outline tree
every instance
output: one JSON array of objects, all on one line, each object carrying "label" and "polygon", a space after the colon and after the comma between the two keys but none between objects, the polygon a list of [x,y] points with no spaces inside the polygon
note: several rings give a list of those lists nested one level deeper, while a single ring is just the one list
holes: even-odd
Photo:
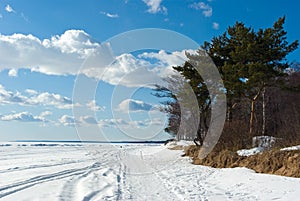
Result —
[{"label": "tree", "polygon": [[266,109],[267,113],[273,114],[266,116],[267,120],[266,129],[274,135],[289,143],[299,143],[300,137],[300,107],[299,103],[300,99],[300,72],[294,72],[278,79],[282,82],[282,84],[268,87],[266,92],[266,96],[268,99],[268,106]]},{"label": "tree", "polygon": [[[167,126],[164,130],[169,133],[177,137],[178,138],[180,138],[179,134],[178,134],[180,122],[181,115],[180,108],[177,98],[175,94],[176,93],[175,91],[164,86],[156,85],[154,91],[153,95],[160,98],[166,98],[167,100],[162,102],[164,106],[164,107],[161,108],[161,111],[167,113],[168,115],[168,122]],[[173,78],[176,76],[173,76],[165,80],[169,86],[175,86],[176,80],[179,78]]]},{"label": "tree", "polygon": [[[297,40],[289,44],[286,39],[287,32],[286,32],[283,27],[286,18],[284,17],[278,19],[271,28],[260,29],[256,32],[251,28],[246,26],[242,23],[238,22],[233,26],[228,28],[226,32],[220,36],[213,38],[211,43],[205,42],[203,47],[215,63],[219,70],[222,76],[226,90],[228,102],[228,112],[243,98],[250,100],[251,104],[251,109],[249,121],[249,136],[252,137],[254,132],[254,121],[256,112],[255,108],[257,100],[262,96],[264,97],[266,85],[267,86],[275,83],[277,78],[284,75],[284,70],[290,66],[286,59],[287,55],[298,47],[298,42]],[[263,107],[263,113],[265,113],[265,107]]]},{"label": "tree", "polygon": [[[186,79],[188,83],[192,88],[197,98],[199,108],[194,109],[197,111],[200,109],[201,117],[200,129],[199,133],[197,137],[202,140],[201,134],[201,132],[204,136],[208,129],[208,119],[209,117],[211,100],[210,99],[208,90],[205,83],[203,79],[198,73],[197,71],[191,63],[192,62],[188,61],[182,66],[178,66],[173,68],[180,73]],[[189,56],[191,60],[192,55],[187,55]]]},{"label": "tree", "polygon": [[[184,90],[180,90],[178,94],[180,98],[184,98],[180,106],[185,109],[180,110],[183,112],[188,111],[189,118],[187,126],[194,132],[195,140],[196,145],[201,145],[209,131],[210,133],[207,139],[205,146],[209,146],[217,142],[218,135],[221,131],[221,127],[217,125],[223,125],[222,123],[224,119],[224,103],[226,103],[226,98],[224,94],[224,86],[212,60],[204,50],[200,49],[194,54],[185,53],[188,59],[183,65],[179,66],[173,67],[184,79]],[[194,99],[188,98],[194,96]],[[211,128],[208,127],[212,124]]]},{"label": "tree", "polygon": [[[212,65],[213,63],[204,50],[198,50],[196,55],[186,53],[188,60],[183,65],[172,67],[179,75],[174,76],[166,80],[168,84],[168,88],[157,86],[156,91],[159,91],[155,95],[159,97],[168,97],[170,101],[164,102],[167,106],[165,110],[169,115],[169,119],[168,126],[165,131],[172,133],[177,133],[177,138],[193,138],[196,145],[202,145],[203,140],[208,131],[211,114],[211,110],[212,100],[217,99],[210,94],[207,85],[208,80],[204,80],[199,73],[199,69],[205,69],[201,67]],[[218,83],[213,83],[217,86]]]},{"label": "tree", "polygon": [[168,114],[168,124],[165,131],[176,136],[177,139],[194,139],[194,134],[197,133],[199,119],[195,111],[197,111],[198,106],[196,101],[192,101],[194,100],[186,97],[193,97],[192,93],[193,93],[188,84],[186,80],[180,74],[176,74],[164,80],[168,86],[160,86],[158,84],[154,90],[157,92],[153,94],[160,98],[166,98],[167,100],[163,102],[164,107],[162,107],[162,111]]},{"label": "tree", "polygon": [[[281,85],[282,79],[278,78],[286,76],[286,70],[290,65],[286,58],[287,55],[298,47],[298,40],[288,44],[287,33],[283,27],[285,20],[285,16],[277,20],[272,27],[256,31],[242,23],[238,22],[221,35],[213,38],[211,42],[205,42],[195,55],[187,54],[188,59],[183,65],[174,67],[173,68],[182,75],[178,77],[180,82],[176,79],[170,82],[173,87],[172,95],[176,96],[175,102],[168,102],[169,108],[167,111],[170,115],[168,132],[176,131],[181,135],[195,136],[200,140],[204,138],[207,133],[209,124],[212,120],[212,107],[216,101],[217,96],[212,97],[208,86],[213,85],[210,80],[204,80],[201,75],[195,67],[210,66],[209,58],[212,60],[219,71],[225,87],[221,89],[219,84],[215,83],[213,90],[222,90],[226,92],[227,100],[227,121],[229,122],[234,118],[233,114],[238,114],[231,112],[236,108],[243,109],[244,113],[248,115],[247,119],[249,126],[249,140],[254,134],[254,127],[259,121],[256,119],[257,115],[257,108],[261,109],[262,126],[261,133],[265,135],[267,114],[271,110],[266,110],[268,95],[267,90],[272,86]],[[195,96],[198,103],[187,102],[183,101],[184,97]],[[185,122],[183,126],[175,129],[180,119],[181,126]],[[262,106],[257,104],[258,101],[262,101]],[[187,89],[192,87],[192,92]],[[198,123],[198,115],[200,119]]]}]

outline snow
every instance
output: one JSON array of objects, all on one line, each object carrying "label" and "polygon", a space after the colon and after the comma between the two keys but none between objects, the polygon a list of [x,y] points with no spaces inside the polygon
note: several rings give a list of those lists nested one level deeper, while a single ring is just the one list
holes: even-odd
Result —
[{"label": "snow", "polygon": [[171,148],[177,146],[185,146],[194,145],[196,144],[192,141],[183,140],[179,140],[179,141],[174,140],[169,142],[165,145],[169,148]]},{"label": "snow", "polygon": [[177,142],[177,145],[187,146],[191,145],[195,145],[196,144],[192,141],[181,140]]},{"label": "snow", "polygon": [[300,145],[295,146],[290,147],[282,148],[281,151],[291,151],[300,150]]},{"label": "snow", "polygon": [[239,156],[249,156],[257,154],[262,152],[266,149],[262,147],[253,147],[255,148],[247,149],[238,150],[237,153]]},{"label": "snow", "polygon": [[43,200],[47,201],[106,200],[199,200],[222,200],[298,200],[300,193],[300,179],[272,175],[258,174],[251,170],[245,168],[223,169],[215,169],[210,167],[191,165],[189,157],[180,157],[183,151],[172,151],[161,145],[149,145],[89,144],[45,143],[1,143],[0,148],[0,200]]},{"label": "snow", "polygon": [[271,148],[275,144],[276,140],[276,138],[271,136],[256,136],[252,138],[252,144],[253,148],[249,149],[245,149],[239,150],[237,152],[238,155],[243,156],[249,156],[261,153],[262,152]]}]

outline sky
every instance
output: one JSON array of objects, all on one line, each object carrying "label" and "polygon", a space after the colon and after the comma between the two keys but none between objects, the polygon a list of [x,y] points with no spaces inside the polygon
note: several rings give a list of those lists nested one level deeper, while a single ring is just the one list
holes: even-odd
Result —
[{"label": "sky", "polygon": [[[163,80],[172,74],[172,67],[184,63],[186,51],[193,53],[204,41],[210,41],[213,37],[221,34],[238,20],[255,29],[270,27],[279,17],[286,16],[285,28],[288,33],[288,41],[299,39],[300,31],[298,24],[300,3],[292,1],[231,0],[227,1],[215,0],[104,0],[75,1],[67,0],[28,0],[24,1],[0,0],[0,141],[25,140],[98,140],[102,141],[139,140],[168,140],[171,136],[163,131],[168,117],[160,111],[162,100],[153,95],[153,84],[163,84]],[[298,49],[287,57],[289,61],[300,61],[300,51]]]}]

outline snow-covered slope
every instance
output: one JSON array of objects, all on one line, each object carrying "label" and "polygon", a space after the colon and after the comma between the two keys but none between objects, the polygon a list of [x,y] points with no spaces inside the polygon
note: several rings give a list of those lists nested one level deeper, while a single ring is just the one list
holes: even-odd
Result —
[{"label": "snow-covered slope", "polygon": [[227,169],[215,169],[208,167],[191,165],[188,158],[180,157],[182,151],[171,151],[160,145],[153,146],[145,145],[109,145],[87,144],[83,146],[79,144],[35,144],[31,147],[29,143],[17,144],[3,143],[0,147],[0,200],[58,200],[62,201],[75,200],[172,200],[262,200],[298,200],[300,193],[300,179],[270,175],[256,174],[251,170],[243,168]]}]

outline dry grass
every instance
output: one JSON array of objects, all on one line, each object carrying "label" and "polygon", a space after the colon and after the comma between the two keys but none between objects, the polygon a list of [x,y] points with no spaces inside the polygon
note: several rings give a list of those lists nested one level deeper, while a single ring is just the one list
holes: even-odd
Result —
[{"label": "dry grass", "polygon": [[210,166],[216,168],[223,168],[246,167],[252,169],[259,173],[273,174],[292,177],[296,177],[300,178],[300,170],[299,166],[300,162],[300,151],[286,151],[274,150],[266,151],[260,154],[254,155],[247,157],[240,156],[235,152],[230,150],[214,151],[209,154],[205,159],[201,159],[197,158],[199,149],[199,147],[194,146],[190,146],[185,149],[186,156],[190,156],[193,160],[193,164],[198,165],[203,165]]}]

